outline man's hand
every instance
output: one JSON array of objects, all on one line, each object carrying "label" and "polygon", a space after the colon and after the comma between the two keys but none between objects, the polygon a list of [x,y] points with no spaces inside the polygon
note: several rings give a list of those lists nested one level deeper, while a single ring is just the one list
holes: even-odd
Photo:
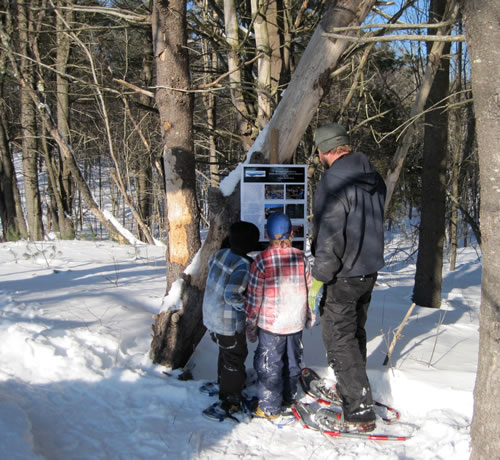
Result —
[{"label": "man's hand", "polygon": [[316,298],[324,283],[320,281],[313,278],[312,285],[308,293],[308,300],[309,308],[313,311],[315,310],[316,300]]}]

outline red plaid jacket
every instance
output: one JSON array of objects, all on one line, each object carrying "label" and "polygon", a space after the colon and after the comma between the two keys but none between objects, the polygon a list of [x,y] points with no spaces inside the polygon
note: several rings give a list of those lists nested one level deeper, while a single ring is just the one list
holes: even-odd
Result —
[{"label": "red plaid jacket", "polygon": [[270,332],[280,334],[289,334],[301,331],[311,319],[313,314],[308,306],[307,296],[312,280],[310,264],[302,251],[293,247],[288,243],[283,242],[275,246],[271,245],[256,257],[251,267],[246,306],[249,327],[258,327]]}]

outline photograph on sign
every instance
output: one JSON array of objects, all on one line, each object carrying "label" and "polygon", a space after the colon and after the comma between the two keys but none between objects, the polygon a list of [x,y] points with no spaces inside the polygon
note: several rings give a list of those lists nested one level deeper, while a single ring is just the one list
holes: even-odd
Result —
[{"label": "photograph on sign", "polygon": [[267,200],[280,199],[284,199],[285,194],[283,185],[268,184],[264,186],[264,192],[266,201]]},{"label": "photograph on sign", "polygon": [[304,200],[305,194],[305,189],[304,185],[287,185],[286,188],[286,199],[289,200]]}]

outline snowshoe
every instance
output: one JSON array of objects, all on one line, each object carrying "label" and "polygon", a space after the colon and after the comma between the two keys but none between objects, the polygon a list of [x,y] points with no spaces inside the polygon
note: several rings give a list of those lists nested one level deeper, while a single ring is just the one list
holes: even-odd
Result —
[{"label": "snowshoe", "polygon": [[314,419],[317,425],[324,431],[344,431],[345,428],[344,423],[344,418],[342,409],[333,405],[329,407],[320,408],[314,415]]},{"label": "snowshoe", "polygon": [[329,384],[326,380],[322,378],[313,370],[308,368],[302,369],[299,381],[305,393],[317,399],[327,403],[332,403],[338,405],[342,405],[342,399],[336,390],[334,385]]},{"label": "snowshoe", "polygon": [[315,431],[321,431],[321,428],[316,421],[314,416],[315,410],[311,408],[311,405],[307,404],[297,403],[292,409],[295,416],[297,420],[301,423],[304,428],[311,429]]},{"label": "snowshoe", "polygon": [[201,412],[206,418],[220,422],[229,419],[238,423],[241,421],[234,414],[238,413],[241,409],[241,405],[232,404],[227,401],[217,401]]},{"label": "snowshoe", "polygon": [[216,382],[207,382],[203,384],[202,384],[200,388],[199,389],[200,392],[206,394],[211,397],[217,395],[219,392],[219,384]]}]

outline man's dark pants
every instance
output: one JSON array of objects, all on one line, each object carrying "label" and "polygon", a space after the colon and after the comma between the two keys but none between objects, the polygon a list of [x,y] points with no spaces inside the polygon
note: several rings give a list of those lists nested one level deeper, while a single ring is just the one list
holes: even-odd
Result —
[{"label": "man's dark pants", "polygon": [[323,339],[327,352],[328,363],[334,370],[337,380],[337,389],[343,399],[346,417],[356,412],[372,408],[373,404],[371,389],[366,372],[366,336],[365,325],[372,291],[376,281],[377,273],[367,277],[337,278],[333,283],[326,285],[326,293],[322,303],[321,322]]}]

